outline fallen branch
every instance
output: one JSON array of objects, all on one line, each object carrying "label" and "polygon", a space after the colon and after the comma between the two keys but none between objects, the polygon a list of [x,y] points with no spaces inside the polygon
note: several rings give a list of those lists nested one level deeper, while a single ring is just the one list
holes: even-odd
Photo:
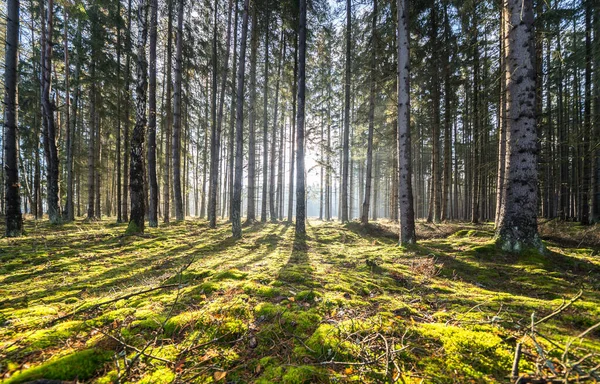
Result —
[{"label": "fallen branch", "polygon": [[584,290],[580,290],[578,294],[574,297],[567,303],[563,303],[559,308],[550,314],[539,320],[534,323],[534,327],[554,317],[562,312],[569,307],[578,300],[582,295]]},{"label": "fallen branch", "polygon": [[127,348],[131,349],[144,356],[153,359],[169,364],[174,364],[174,362],[173,361],[156,356],[152,355],[141,350],[136,347],[133,346],[126,343],[122,340],[101,330],[96,328],[97,331],[106,336],[117,342],[124,347]]}]

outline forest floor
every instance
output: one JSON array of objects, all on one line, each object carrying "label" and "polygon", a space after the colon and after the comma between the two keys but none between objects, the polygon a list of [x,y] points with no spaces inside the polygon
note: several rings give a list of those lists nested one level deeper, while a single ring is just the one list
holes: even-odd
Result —
[{"label": "forest floor", "polygon": [[99,383],[126,382],[153,383],[244,383],[385,382],[424,383],[508,382],[517,343],[523,344],[518,373],[564,376],[571,369],[571,377],[584,378],[599,361],[600,329],[589,329],[600,320],[600,227],[581,227],[572,223],[548,222],[540,226],[549,253],[545,255],[527,254],[517,257],[496,251],[491,224],[418,224],[419,244],[409,248],[398,248],[393,226],[383,222],[368,226],[309,220],[306,239],[295,239],[293,226],[278,223],[258,224],[245,227],[242,241],[231,240],[229,225],[221,222],[218,229],[209,229],[206,221],[192,220],[148,229],[144,236],[124,236],[126,225],[106,220],[92,223],[78,222],[58,227],[26,220],[26,237],[0,240],[0,382],[13,384],[43,379]]}]

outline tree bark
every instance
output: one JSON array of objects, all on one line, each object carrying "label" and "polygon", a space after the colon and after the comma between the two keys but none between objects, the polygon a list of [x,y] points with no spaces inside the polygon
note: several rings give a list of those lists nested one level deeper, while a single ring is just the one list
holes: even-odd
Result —
[{"label": "tree bark", "polygon": [[297,100],[297,92],[298,70],[298,37],[296,32],[294,35],[295,39],[294,44],[294,62],[292,96],[292,119],[290,141],[290,164],[289,183],[288,206],[288,222],[291,223],[293,219],[294,195],[294,183],[295,153],[296,122]]},{"label": "tree bark", "polygon": [[17,237],[22,235],[23,220],[21,210],[21,200],[19,191],[18,152],[18,74],[19,24],[19,0],[7,0],[5,64],[4,81],[5,88],[4,103],[4,148],[5,196],[6,206],[5,215],[6,225],[5,236],[10,237]]},{"label": "tree bark", "polygon": [[138,25],[137,61],[136,72],[136,122],[132,136],[131,144],[130,165],[130,187],[131,209],[130,219],[127,232],[134,234],[144,232],[145,199],[144,192],[144,170],[143,145],[147,120],[146,117],[146,90],[148,85],[147,74],[148,64],[146,58],[147,23],[148,13],[148,4],[147,0],[140,0],[137,13]]},{"label": "tree bark", "polygon": [[543,247],[537,231],[537,140],[535,106],[535,67],[533,31],[533,0],[507,0],[507,22],[512,26],[507,32],[506,80],[507,84],[507,153],[506,176],[504,187],[505,200],[501,210],[497,234],[498,245],[505,251],[520,252],[526,248],[533,248],[542,251]]},{"label": "tree bark", "polygon": [[156,62],[157,30],[157,22],[158,0],[150,0],[150,10],[151,14],[150,18],[149,65],[149,89],[148,132],[147,154],[148,160],[149,207],[149,216],[148,214],[149,227],[158,227],[158,186],[156,166],[156,79],[157,75]]},{"label": "tree bark", "polygon": [[246,44],[248,28],[248,8],[249,0],[244,0],[239,59],[239,65],[237,77],[236,108],[236,130],[235,134],[236,140],[234,191],[233,195],[231,216],[232,226],[232,237],[238,239],[242,237],[241,219],[241,201],[242,187],[243,165],[243,118],[244,96],[244,84],[246,57]]},{"label": "tree bark", "polygon": [[352,17],[351,8],[352,7],[351,0],[346,0],[346,52],[345,75],[345,82],[344,119],[343,142],[343,158],[342,171],[341,194],[341,221],[344,223],[349,221],[348,202],[348,184],[349,172],[350,150],[349,146],[350,126],[350,95],[351,73],[351,21]]},{"label": "tree bark", "polygon": [[412,192],[410,118],[410,100],[409,95],[410,89],[409,85],[410,75],[409,55],[408,8],[406,0],[397,0],[398,40],[397,51],[398,59],[398,126],[397,135],[398,157],[399,187],[399,206],[400,228],[399,243],[402,245],[414,244],[416,242],[414,218],[413,199]]},{"label": "tree bark", "polygon": [[176,46],[174,100],[174,112],[172,145],[173,179],[173,189],[176,220],[180,221],[184,220],[183,202],[181,180],[181,141],[182,119],[182,59],[183,37],[183,27],[184,9],[183,4],[184,0],[178,0],[178,16],[177,31]]},{"label": "tree bark", "polygon": [[131,34],[132,4],[131,0],[128,0],[127,30],[126,41],[127,51],[125,81],[125,113],[123,139],[124,144],[123,171],[123,183],[122,218],[124,222],[128,220],[129,196],[129,174],[130,152],[130,118],[131,100],[132,98],[130,94],[131,70]]},{"label": "tree bark", "polygon": [[306,23],[307,17],[306,0],[299,0],[298,54],[298,94],[297,98],[298,102],[297,119],[297,133],[296,142],[297,147],[296,158],[297,165],[296,180],[296,215],[295,232],[296,236],[303,236],[306,232],[305,224],[306,216],[305,183],[304,144],[305,134],[304,130],[305,126],[305,90],[306,68]]},{"label": "tree bark", "polygon": [[275,97],[274,113],[272,133],[271,138],[271,153],[270,166],[269,191],[269,204],[271,221],[276,221],[278,217],[276,199],[276,175],[275,170],[277,141],[278,119],[279,95],[283,57],[286,47],[284,34],[282,28],[281,36],[279,57],[278,58],[278,62]]},{"label": "tree bark", "polygon": [[591,107],[592,93],[591,88],[592,56],[591,39],[592,27],[591,23],[592,17],[592,1],[585,0],[585,84],[584,121],[583,134],[581,140],[582,169],[581,188],[581,212],[580,217],[581,224],[586,225],[590,225],[590,202],[589,204],[591,181],[591,166],[592,158],[590,148],[590,140],[592,131],[591,112]]},{"label": "tree bark", "polygon": [[238,1],[234,0],[235,4],[234,30],[233,57],[232,73],[231,92],[231,104],[229,128],[229,187],[229,221],[232,221],[233,202],[234,192],[234,183],[235,171],[234,167],[235,155],[234,143],[235,145],[236,103],[236,79],[237,59],[238,15]]},{"label": "tree bark", "polygon": [[247,201],[247,222],[251,223],[256,220],[255,206],[256,190],[256,145],[255,141],[256,105],[256,70],[257,62],[258,40],[257,5],[253,2],[252,9],[252,23],[251,40],[250,57],[249,112],[248,157],[248,168],[247,172],[248,178]]},{"label": "tree bark", "polygon": [[441,201],[441,209],[440,220],[448,220],[450,216],[449,213],[449,190],[451,182],[452,158],[452,153],[451,144],[452,140],[451,125],[451,101],[450,66],[451,47],[450,34],[450,26],[447,8],[448,4],[444,4],[444,39],[445,43],[444,62],[444,100],[445,104],[444,113],[444,156],[443,154],[444,162]]}]

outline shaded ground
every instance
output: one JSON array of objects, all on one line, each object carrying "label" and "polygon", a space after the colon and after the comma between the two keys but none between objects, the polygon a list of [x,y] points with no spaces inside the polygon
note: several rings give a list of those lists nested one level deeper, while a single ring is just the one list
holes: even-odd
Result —
[{"label": "shaded ground", "polygon": [[[537,342],[548,358],[559,366],[565,343],[600,320],[600,259],[591,239],[598,238],[598,227],[585,234],[584,242],[576,239],[583,231],[572,225],[546,229],[548,256],[527,255],[517,258],[497,252],[491,240],[493,234],[491,225],[446,224],[442,226],[419,224],[420,244],[410,249],[397,248],[394,227],[384,224],[365,228],[356,223],[342,224],[309,221],[307,239],[294,239],[292,226],[281,224],[258,224],[244,229],[244,238],[236,243],[231,238],[228,224],[211,231],[203,220],[150,228],[144,237],[123,236],[126,226],[102,221],[53,227],[27,220],[27,236],[19,239],[0,239],[0,374],[5,383],[20,383],[42,378],[100,383],[123,382],[163,383],[254,382],[260,383],[359,382],[507,382],[517,341],[525,345],[519,372],[535,372],[539,351],[531,338],[522,337],[530,327],[532,312],[539,320],[582,290],[582,298],[552,319],[539,325]],[[600,333],[597,329],[571,344],[570,361],[591,352],[600,353]],[[593,355],[588,363],[600,363]]]}]

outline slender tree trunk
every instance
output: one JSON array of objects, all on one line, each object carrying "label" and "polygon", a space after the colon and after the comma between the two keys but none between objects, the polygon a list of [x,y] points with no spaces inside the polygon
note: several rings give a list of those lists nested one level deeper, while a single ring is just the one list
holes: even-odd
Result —
[{"label": "slender tree trunk", "polygon": [[147,76],[146,44],[147,34],[148,2],[145,0],[140,0],[137,13],[138,25],[137,61],[136,74],[136,122],[133,133],[131,142],[130,171],[130,185],[131,211],[129,225],[127,231],[129,233],[144,233],[144,217],[145,213],[144,200],[144,170],[143,147],[146,123],[146,91],[148,83]]},{"label": "slender tree trunk", "polygon": [[[261,222],[266,222],[267,220],[268,180],[267,182],[268,176],[268,95],[269,89],[268,85],[269,75],[269,30],[270,16],[267,2],[265,30],[265,55],[264,78],[264,89],[263,100],[264,104],[263,109],[263,145],[262,184],[261,215]],[[271,172],[271,178],[274,176]]]},{"label": "slender tree trunk", "polygon": [[247,172],[248,178],[247,201],[247,222],[251,223],[256,220],[255,206],[256,192],[256,145],[255,141],[256,105],[256,70],[257,62],[258,40],[257,7],[256,3],[253,3],[252,10],[252,24],[251,39],[250,58],[249,113],[248,158],[248,168]]},{"label": "slender tree trunk", "polygon": [[96,146],[95,144],[96,136],[95,132],[96,128],[96,110],[97,102],[95,82],[95,55],[93,50],[90,65],[90,77],[92,80],[90,83],[89,106],[89,133],[88,138],[89,142],[88,151],[88,197],[87,220],[92,220],[96,217],[95,210],[95,194],[96,190],[95,185],[95,170],[96,166],[95,162],[96,158],[95,153]]},{"label": "slender tree trunk", "polygon": [[[370,85],[369,108],[369,121],[367,145],[366,171],[364,200],[362,204],[361,223],[364,225],[368,224],[369,218],[369,211],[371,195],[373,159],[373,139],[374,127],[376,74],[375,73],[376,64],[377,38],[377,0],[373,0],[372,26],[371,51]],[[373,205],[373,212],[378,208]]]},{"label": "slender tree trunk", "polygon": [[451,45],[450,36],[450,25],[448,17],[447,4],[444,4],[444,38],[445,42],[444,63],[444,99],[445,103],[444,114],[444,160],[441,205],[442,203],[440,220],[448,220],[449,216],[449,191],[451,182],[452,156],[451,144],[452,140],[451,125],[451,99],[450,68]]},{"label": "slender tree trunk", "polygon": [[241,219],[241,203],[243,166],[243,117],[244,95],[244,83],[246,58],[246,44],[248,28],[248,8],[249,0],[244,0],[239,59],[239,65],[237,77],[236,108],[236,130],[235,134],[236,140],[235,167],[234,190],[232,202],[231,220],[232,222],[232,237],[238,239],[242,237]]},{"label": "slender tree trunk", "polygon": [[275,169],[276,159],[277,138],[278,122],[279,92],[281,77],[281,72],[284,52],[286,47],[284,34],[282,29],[280,41],[280,50],[278,59],[278,63],[276,83],[275,99],[273,123],[271,142],[270,176],[269,181],[269,204],[271,221],[276,221],[278,217],[277,212],[275,183],[276,183]]},{"label": "slender tree trunk", "polygon": [[589,204],[591,181],[591,165],[592,159],[590,147],[590,140],[592,131],[591,112],[591,103],[592,97],[591,84],[592,62],[592,49],[591,45],[592,23],[592,1],[585,0],[585,85],[584,122],[583,133],[581,141],[582,168],[581,189],[581,224],[586,225],[590,224],[590,202]]},{"label": "slender tree trunk", "polygon": [[341,195],[341,221],[344,223],[349,221],[348,202],[348,183],[349,173],[350,151],[349,137],[350,133],[350,96],[351,74],[351,21],[352,15],[351,11],[352,5],[351,0],[346,0],[346,50],[345,79],[344,121],[343,140],[343,157],[342,172]]},{"label": "slender tree trunk", "polygon": [[409,37],[408,28],[409,22],[408,18],[409,14],[408,5],[406,0],[397,0],[398,24],[397,23],[398,49],[398,129],[397,134],[398,156],[399,188],[399,199],[400,237],[399,241],[401,245],[412,244],[416,242],[412,191],[411,158],[410,119],[410,102],[409,94],[410,90],[409,81],[410,77],[409,54]]},{"label": "slender tree trunk", "polygon": [[[117,40],[116,44],[117,60],[117,109],[116,146],[116,187],[117,223],[121,223],[123,221],[122,214],[122,173],[121,166],[122,168],[121,153],[121,130],[122,116],[121,103],[122,99],[121,78],[121,3],[119,0],[117,8]],[[80,60],[78,56],[78,61]]]},{"label": "slender tree trunk", "polygon": [[506,76],[504,75],[506,71],[506,46],[505,42],[507,27],[507,17],[505,3],[506,0],[499,0],[501,1],[499,45],[500,58],[499,59],[500,83],[499,118],[498,149],[498,159],[497,180],[496,185],[497,187],[495,225],[497,226],[499,222],[500,212],[505,198],[503,185],[505,177],[506,153]]},{"label": "slender tree trunk", "polygon": [[289,185],[288,208],[288,222],[291,223],[293,219],[294,195],[294,183],[295,153],[296,122],[297,100],[297,92],[298,70],[298,37],[295,33],[294,52],[294,66],[292,96],[292,119],[290,141],[290,162]]},{"label": "slender tree trunk", "polygon": [[129,195],[129,174],[130,152],[130,136],[129,132],[130,124],[131,94],[130,90],[131,72],[131,34],[132,5],[131,0],[128,0],[127,32],[126,39],[127,51],[125,81],[125,108],[123,140],[124,144],[123,171],[123,183],[122,218],[124,222],[128,221]]},{"label": "slender tree trunk", "polygon": [[238,1],[234,0],[235,4],[234,30],[233,34],[234,38],[233,49],[233,62],[232,71],[231,94],[231,104],[229,128],[229,134],[230,138],[229,143],[229,221],[232,221],[233,202],[234,192],[234,181],[235,171],[234,167],[235,155],[234,143],[235,145],[236,103],[236,79],[237,61],[238,13]]},{"label": "slender tree trunk", "polygon": [[507,94],[507,156],[505,188],[505,200],[501,208],[500,218],[497,233],[499,246],[505,251],[520,252],[525,248],[532,247],[542,252],[543,246],[537,232],[537,140],[535,108],[535,76],[533,26],[533,0],[508,0],[506,5],[507,9],[507,21],[512,27],[507,32],[507,60],[506,64]]},{"label": "slender tree trunk", "polygon": [[432,49],[432,63],[431,68],[433,72],[431,77],[432,81],[432,110],[433,114],[432,119],[432,141],[433,145],[432,152],[432,192],[431,197],[432,199],[433,215],[427,219],[432,219],[436,222],[439,222],[441,218],[441,198],[442,192],[440,150],[440,92],[438,72],[439,68],[438,47],[437,38],[438,30],[437,13],[435,1],[431,10],[431,20],[430,37]]},{"label": "slender tree trunk", "polygon": [[184,0],[178,0],[178,12],[177,35],[176,46],[174,100],[174,111],[172,147],[173,167],[173,188],[175,207],[176,220],[180,221],[184,220],[183,202],[181,182],[181,140],[182,118],[182,59],[183,37],[183,26],[184,8],[183,4]]},{"label": "slender tree trunk", "polygon": [[5,90],[4,101],[4,135],[3,139],[4,149],[4,173],[6,210],[5,211],[6,229],[4,234],[8,237],[17,237],[22,235],[23,220],[21,210],[21,200],[19,190],[18,157],[18,74],[19,24],[19,0],[7,0],[5,64],[4,81]]},{"label": "slender tree trunk", "polygon": [[[595,223],[600,222],[600,145],[596,144],[600,142],[600,44],[596,43],[593,55],[593,61],[594,75],[593,79],[594,91],[594,131],[592,141],[595,144],[592,149],[592,193],[591,221]],[[600,38],[600,7],[596,6],[594,9],[594,17],[593,21],[594,27],[594,39]]]},{"label": "slender tree trunk", "polygon": [[217,92],[218,94],[217,83],[218,66],[217,49],[218,29],[217,25],[218,13],[218,0],[213,3],[214,9],[213,37],[212,42],[212,56],[211,54],[212,66],[211,119],[210,163],[208,209],[208,218],[210,228],[216,228],[216,213],[217,197],[218,173],[218,168],[220,144],[217,138]]},{"label": "slender tree trunk", "polygon": [[296,156],[297,167],[296,178],[296,219],[295,232],[296,236],[303,236],[306,232],[305,226],[306,216],[305,183],[304,146],[305,134],[305,90],[306,68],[306,23],[307,17],[306,0],[299,0],[299,19],[298,42],[298,79],[297,100],[298,100],[296,140],[297,149]]},{"label": "slender tree trunk", "polygon": [[147,154],[148,160],[149,208],[149,216],[148,214],[149,227],[158,227],[158,186],[156,166],[156,79],[157,75],[156,62],[157,29],[158,0],[150,0],[150,34],[149,49],[150,53],[149,74],[149,89],[148,132]]},{"label": "slender tree trunk", "polygon": [[71,108],[70,95],[69,71],[68,34],[68,10],[66,5],[64,5],[64,48],[65,70],[65,116],[66,140],[65,147],[66,151],[67,189],[66,193],[67,199],[64,212],[63,212],[65,221],[70,222],[74,220],[73,207],[73,184],[72,165],[73,161],[72,144],[73,131],[71,125],[70,106]]}]

